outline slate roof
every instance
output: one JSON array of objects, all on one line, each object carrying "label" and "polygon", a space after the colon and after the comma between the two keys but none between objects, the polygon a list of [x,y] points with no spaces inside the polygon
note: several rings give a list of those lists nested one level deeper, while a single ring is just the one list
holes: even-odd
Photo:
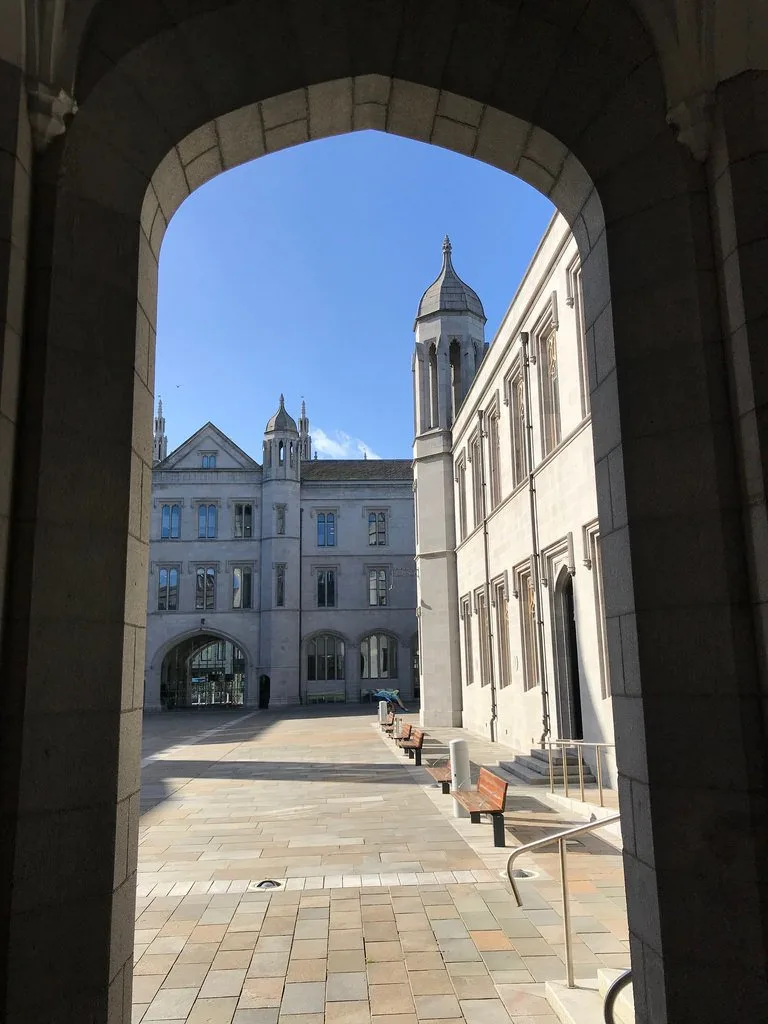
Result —
[{"label": "slate roof", "polygon": [[424,293],[420,302],[416,316],[417,321],[422,317],[441,312],[472,312],[484,321],[486,319],[481,301],[475,291],[460,279],[452,265],[451,254],[452,249],[450,241],[446,235],[443,244],[443,264],[439,275]]},{"label": "slate roof", "polygon": [[413,476],[411,459],[399,459],[337,460],[315,459],[301,463],[301,478],[303,482],[320,481],[411,481]]}]

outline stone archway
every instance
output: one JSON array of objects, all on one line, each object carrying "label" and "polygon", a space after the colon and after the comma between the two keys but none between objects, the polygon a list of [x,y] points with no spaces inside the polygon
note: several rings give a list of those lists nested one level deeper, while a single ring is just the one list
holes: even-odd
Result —
[{"label": "stone archway", "polygon": [[[593,425],[638,1021],[717,1021],[724,991],[735,1016],[766,1016],[764,895],[750,865],[760,862],[766,816],[760,793],[766,758],[727,387],[706,175],[667,127],[664,86],[654,45],[628,3],[446,4],[268,2],[157,4],[110,0],[97,6],[80,53],[75,84],[79,110],[68,130],[36,161],[21,412],[19,416],[5,661],[12,668],[4,743],[12,826],[2,833],[9,972],[5,985],[9,1020],[129,1021],[143,647],[157,256],[167,221],[187,194],[210,176],[249,158],[326,135],[363,128],[386,130],[455,149],[518,175],[547,194],[570,220],[582,254]],[[701,777],[696,749],[729,742],[739,762],[725,781],[714,770]],[[708,924],[728,919],[736,894],[753,916],[729,937],[727,964]],[[745,839],[724,848],[719,820]],[[732,865],[726,893],[717,849]],[[690,732],[669,731],[684,714],[692,716]]]}]

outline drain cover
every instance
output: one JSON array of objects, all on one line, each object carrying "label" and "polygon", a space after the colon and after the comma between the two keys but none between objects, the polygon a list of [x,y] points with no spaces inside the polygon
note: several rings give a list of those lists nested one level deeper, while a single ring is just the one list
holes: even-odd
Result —
[{"label": "drain cover", "polygon": [[517,878],[529,878],[536,877],[535,872],[530,871],[523,869],[518,868],[512,871],[512,877]]},{"label": "drain cover", "polygon": [[263,889],[261,890],[280,888],[280,883],[277,881],[269,879],[266,879],[259,882],[256,887],[258,889]]}]

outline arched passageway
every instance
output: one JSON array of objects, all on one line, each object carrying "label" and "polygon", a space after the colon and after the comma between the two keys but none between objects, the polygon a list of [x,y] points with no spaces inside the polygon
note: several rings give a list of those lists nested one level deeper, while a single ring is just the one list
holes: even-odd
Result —
[{"label": "arched passageway", "polygon": [[[677,142],[666,118],[690,77],[669,73],[674,34],[659,32],[660,6],[648,32],[630,0],[553,0],[547,3],[258,2],[155,3],[150,0],[96,1],[82,42],[72,42],[77,18],[59,24],[72,64],[78,112],[56,139],[63,100],[37,87],[28,94],[39,152],[32,156],[25,73],[11,61],[2,63],[2,138],[10,184],[0,210],[14,240],[2,252],[7,328],[3,360],[3,512],[13,494],[4,636],[2,903],[3,1001],[8,1021],[127,1022],[130,1018],[132,912],[135,884],[157,259],[167,221],[189,192],[217,173],[248,159],[315,138],[361,129],[386,130],[464,152],[518,175],[549,196],[570,221],[581,251],[608,633],[616,725],[637,1020],[655,1024],[768,1018],[768,909],[760,871],[768,832],[764,698],[765,522],[761,383],[766,231],[760,205],[766,78],[747,57],[719,63],[712,92],[693,96],[675,115],[687,146]],[[728,18],[743,3],[718,5],[724,35],[738,52]],[[703,760],[699,751],[719,749],[728,757]],[[13,367],[22,367],[19,405]]]},{"label": "arched passageway", "polygon": [[171,709],[185,707],[232,706],[243,706],[245,697],[246,661],[244,650],[230,640],[209,633],[185,638],[173,645],[163,658],[160,670],[160,701],[163,708]]}]

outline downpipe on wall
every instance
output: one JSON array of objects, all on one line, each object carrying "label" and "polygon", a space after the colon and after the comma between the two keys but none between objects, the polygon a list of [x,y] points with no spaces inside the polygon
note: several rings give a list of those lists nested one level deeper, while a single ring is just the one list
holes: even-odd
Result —
[{"label": "downpipe on wall", "polygon": [[489,537],[488,533],[486,479],[483,445],[483,439],[486,435],[484,431],[484,411],[479,408],[478,413],[479,437],[479,450],[481,485],[482,517],[484,552],[484,580],[488,641],[488,662],[491,705],[490,738],[492,742],[497,741],[497,724],[498,714],[493,649],[493,622],[491,610],[490,585]]},{"label": "downpipe on wall", "polygon": [[529,347],[530,339],[528,332],[521,332],[526,438],[526,450],[529,490],[529,500],[532,546],[532,558],[531,562],[536,608],[536,638],[537,658],[542,700],[542,732],[539,743],[543,750],[551,733],[551,723],[548,686],[546,674],[542,588],[541,581],[539,536],[533,450],[533,430],[530,389],[530,367],[531,359]]}]

